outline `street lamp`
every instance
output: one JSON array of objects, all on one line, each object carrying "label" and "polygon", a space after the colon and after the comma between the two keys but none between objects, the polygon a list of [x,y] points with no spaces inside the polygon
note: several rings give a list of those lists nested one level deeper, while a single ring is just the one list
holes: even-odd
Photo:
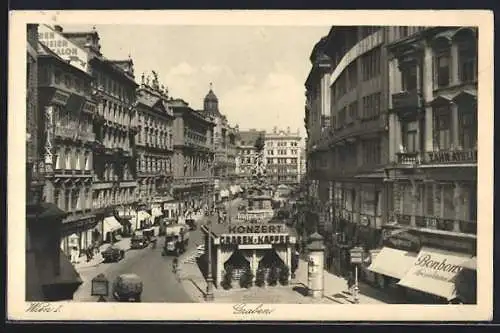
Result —
[{"label": "street lamp", "polygon": [[[208,258],[207,281],[206,279],[207,285],[205,299],[207,301],[214,301],[213,287],[212,266],[212,244],[211,240],[212,230],[212,221],[214,214],[213,215],[214,204],[213,200],[209,200],[210,205],[209,210],[210,214],[208,217]],[[214,183],[213,182],[213,166],[212,166],[209,174],[210,178],[210,184]]]},{"label": "street lamp", "polygon": [[105,297],[109,295],[109,281],[105,276],[105,275],[101,273],[95,277],[91,280],[91,296],[99,296],[98,302],[106,302],[106,301]]}]

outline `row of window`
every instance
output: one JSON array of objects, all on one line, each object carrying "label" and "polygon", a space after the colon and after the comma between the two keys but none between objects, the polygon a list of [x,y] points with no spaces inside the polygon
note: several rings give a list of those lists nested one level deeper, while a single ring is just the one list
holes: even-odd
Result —
[{"label": "row of window", "polygon": [[108,162],[97,167],[94,174],[94,181],[103,181],[107,182],[114,181],[134,181],[134,176],[131,171],[129,166],[126,164],[119,168],[118,169],[115,163]]},{"label": "row of window", "polygon": [[297,164],[297,158],[267,158],[267,164]]},{"label": "row of window", "polygon": [[290,169],[291,168],[269,168],[267,169],[266,169],[268,174],[280,174],[278,175],[287,174],[297,174],[298,170],[294,168]]},{"label": "row of window", "polygon": [[125,133],[116,133],[118,132],[111,129],[106,130],[106,128],[103,128],[102,131],[103,136],[102,139],[102,143],[105,147],[112,148],[121,148],[128,151],[131,148],[129,136]]},{"label": "row of window", "polygon": [[170,158],[165,158],[147,157],[141,156],[137,161],[137,170],[144,172],[172,172],[172,164]]},{"label": "row of window", "polygon": [[75,211],[87,209],[91,209],[92,197],[92,192],[91,188],[79,187],[71,189],[62,189],[57,186],[54,190],[54,201],[60,209],[70,212]]},{"label": "row of window", "polygon": [[85,170],[89,171],[93,169],[92,162],[92,153],[88,151],[81,150],[73,148],[57,147],[54,156],[54,160],[55,170]]},{"label": "row of window", "polygon": [[477,188],[473,185],[464,186],[461,191],[461,200],[455,200],[456,196],[455,187],[452,183],[431,183],[427,184],[417,183],[416,192],[410,183],[402,184],[395,183],[394,190],[401,195],[395,197],[396,206],[395,211],[408,215],[427,216],[434,216],[452,220],[457,219],[457,212],[459,212],[458,218],[462,220],[477,221]]},{"label": "row of window", "polygon": [[173,135],[167,132],[160,132],[154,131],[156,132],[146,130],[142,128],[137,132],[137,143],[144,144],[142,143],[153,145],[154,147],[167,148],[173,148]]},{"label": "row of window", "polygon": [[198,132],[188,127],[184,127],[185,138],[189,141],[191,140],[198,143],[208,144],[212,143],[209,137],[207,141],[207,137],[205,133]]},{"label": "row of window", "polygon": [[351,62],[347,67],[340,75],[330,89],[335,100],[341,99],[346,93],[357,87],[359,83],[358,74],[358,64],[360,67],[362,81],[367,81],[379,76],[381,73],[381,48],[377,47],[359,57],[359,58]]},{"label": "row of window", "polygon": [[109,94],[118,99],[128,104],[133,103],[136,98],[136,94],[134,90],[125,85],[120,82],[118,82],[109,77],[105,74],[100,72],[96,72],[96,82],[99,88],[100,87]]},{"label": "row of window", "polygon": [[122,189],[118,189],[114,190],[110,189],[100,190],[95,190],[92,195],[92,207],[95,209],[107,207],[120,204],[124,204],[133,202],[137,196],[137,190],[134,188],[126,188]]},{"label": "row of window", "polygon": [[[285,149],[278,149],[277,151],[276,149],[277,155],[287,155],[287,150]],[[296,149],[289,149],[290,155],[296,155],[298,154],[298,150]],[[275,151],[273,150],[268,150],[267,153],[267,155],[273,156]]]},{"label": "row of window", "polygon": [[381,216],[381,198],[382,200],[381,190],[368,188],[363,188],[359,190],[346,188],[334,188],[334,205],[338,208],[351,212],[365,214],[371,216]]},{"label": "row of window", "polygon": [[145,124],[144,125],[144,127],[152,128],[161,131],[166,132],[172,127],[171,122],[167,122],[161,118],[143,114],[139,114],[138,121],[139,125]]},{"label": "row of window", "polygon": [[[276,141],[276,146],[279,147],[287,147],[288,145],[292,147],[298,147],[298,142],[296,141],[287,142],[285,141],[278,141],[277,143]],[[271,147],[273,147],[274,143],[273,141],[267,141],[266,144],[266,146]]]},{"label": "row of window", "polygon": [[[54,74],[54,83],[58,85],[63,85],[69,90],[73,90],[79,93],[83,93],[87,94],[90,93],[90,82],[68,73],[64,73],[59,69],[55,69]],[[39,79],[41,84],[50,83],[51,79],[51,73],[48,67],[42,66],[39,71]]]},{"label": "row of window", "polygon": [[109,120],[120,125],[128,127],[134,125],[134,119],[133,112],[126,107],[121,104],[115,103],[113,101],[105,100],[99,104],[98,109],[99,114],[103,116],[107,120]]},{"label": "row of window", "polygon": [[92,133],[93,131],[92,120],[88,114],[82,114],[78,115],[62,107],[58,107],[54,113],[54,121],[56,125],[56,130],[59,128],[64,128],[73,129],[80,132]]},{"label": "row of window", "polygon": [[[458,59],[453,58],[454,56],[451,52],[450,46],[434,50],[433,73],[434,80],[433,84],[436,89],[448,87],[450,84],[469,83],[477,81],[478,72],[477,41],[473,39],[468,40],[457,44],[458,51],[457,54]],[[416,63],[412,63],[401,66],[402,88],[403,91],[411,91],[418,88],[417,84],[418,68]],[[456,60],[457,68],[453,68],[452,63]],[[454,78],[458,78],[459,82],[453,82]],[[432,84],[429,82],[422,82],[425,84]]]}]

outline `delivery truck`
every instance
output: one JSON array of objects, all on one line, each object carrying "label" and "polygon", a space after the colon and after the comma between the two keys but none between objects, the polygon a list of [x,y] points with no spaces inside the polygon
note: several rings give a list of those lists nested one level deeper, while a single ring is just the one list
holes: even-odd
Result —
[{"label": "delivery truck", "polygon": [[178,225],[170,225],[166,227],[165,234],[165,241],[162,253],[162,255],[174,254],[177,256],[180,254],[185,252],[189,241],[189,233],[187,225],[182,225],[176,224]]}]

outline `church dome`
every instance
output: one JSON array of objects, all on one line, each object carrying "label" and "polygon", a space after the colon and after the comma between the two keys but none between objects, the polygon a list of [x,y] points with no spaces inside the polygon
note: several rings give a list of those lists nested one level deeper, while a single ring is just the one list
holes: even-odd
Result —
[{"label": "church dome", "polygon": [[210,112],[214,113],[218,113],[219,112],[218,107],[218,99],[214,92],[213,93],[212,84],[211,82],[209,91],[205,97],[204,100],[204,110]]}]

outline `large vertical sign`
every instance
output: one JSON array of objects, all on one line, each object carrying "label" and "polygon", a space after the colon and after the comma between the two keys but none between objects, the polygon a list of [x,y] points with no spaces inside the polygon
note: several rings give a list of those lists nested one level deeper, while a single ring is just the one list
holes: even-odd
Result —
[{"label": "large vertical sign", "polygon": [[47,47],[56,54],[63,59],[68,61],[70,65],[71,65],[83,71],[87,71],[87,64],[88,56],[86,51],[75,44],[66,38],[60,33],[56,31],[52,28],[46,25],[41,24],[38,28],[38,33],[39,41],[43,43]]}]

